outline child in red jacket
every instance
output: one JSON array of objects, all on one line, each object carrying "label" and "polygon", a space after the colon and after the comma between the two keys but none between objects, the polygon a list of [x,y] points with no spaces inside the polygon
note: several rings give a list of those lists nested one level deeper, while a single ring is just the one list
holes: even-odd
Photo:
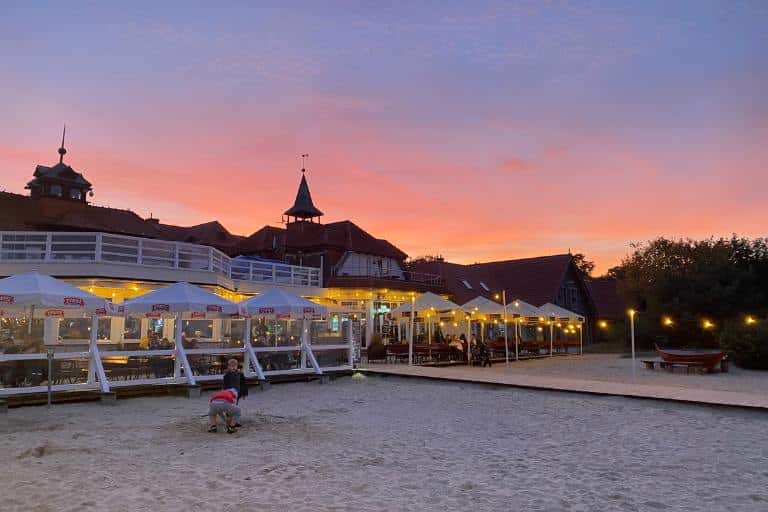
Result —
[{"label": "child in red jacket", "polygon": [[220,416],[224,419],[227,433],[231,434],[236,432],[236,426],[239,421],[241,413],[240,408],[236,405],[238,393],[236,389],[225,389],[214,393],[210,399],[209,408],[209,433],[217,433],[217,417]]}]

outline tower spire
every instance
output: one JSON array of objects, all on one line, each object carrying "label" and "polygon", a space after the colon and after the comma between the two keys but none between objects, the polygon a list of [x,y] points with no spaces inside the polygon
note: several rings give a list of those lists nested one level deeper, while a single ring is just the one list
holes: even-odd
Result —
[{"label": "tower spire", "polygon": [[63,132],[62,137],[61,146],[58,150],[58,154],[60,155],[60,159],[59,163],[63,163],[63,158],[67,151],[66,152],[65,146],[66,124],[64,124]]},{"label": "tower spire", "polygon": [[302,154],[302,168],[301,170],[302,174],[294,205],[282,214],[287,216],[290,222],[291,216],[296,220],[311,220],[314,218],[318,218],[324,214],[320,210],[316,208],[312,200],[311,195],[306,178],[304,164],[308,154]]}]

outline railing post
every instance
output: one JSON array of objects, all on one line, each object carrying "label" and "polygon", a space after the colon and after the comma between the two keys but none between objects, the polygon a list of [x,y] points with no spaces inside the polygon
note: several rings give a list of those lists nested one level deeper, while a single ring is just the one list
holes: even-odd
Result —
[{"label": "railing post", "polygon": [[[92,318],[90,338],[90,354],[91,362],[98,378],[101,391],[105,394],[110,392],[109,384],[102,363],[97,341],[98,327],[98,318],[95,314]],[[93,382],[92,378],[89,372],[88,382]]]},{"label": "railing post", "polygon": [[139,264],[143,264],[143,239],[139,238],[138,243],[137,263]]},{"label": "railing post", "polygon": [[48,233],[46,236],[46,244],[44,261],[51,261],[52,257],[52,233]]},{"label": "railing post", "polygon": [[290,267],[290,283],[291,285],[295,285],[295,274],[294,272],[295,268],[292,264]]},{"label": "railing post", "polygon": [[254,262],[250,261],[248,263],[248,279],[249,281],[253,281],[253,263]]},{"label": "railing post", "polygon": [[179,244],[176,242],[174,242],[174,267],[172,268],[178,269],[179,267]]},{"label": "railing post", "polygon": [[99,263],[102,259],[102,242],[103,234],[101,233],[97,233],[96,237],[95,256],[95,261]]},{"label": "railing post", "polygon": [[208,265],[208,271],[214,272],[213,271],[213,249],[212,247],[208,247],[208,256],[209,260]]},{"label": "railing post", "polygon": [[277,283],[277,279],[276,272],[277,264],[273,263],[272,264],[272,281],[273,283]]}]

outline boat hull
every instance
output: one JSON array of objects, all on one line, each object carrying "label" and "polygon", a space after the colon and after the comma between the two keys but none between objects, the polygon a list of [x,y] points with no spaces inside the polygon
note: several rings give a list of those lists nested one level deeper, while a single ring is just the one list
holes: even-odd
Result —
[{"label": "boat hull", "polygon": [[702,363],[705,368],[711,369],[718,365],[725,355],[723,351],[699,351],[689,350],[663,349],[656,345],[656,349],[663,361],[668,362],[695,362]]}]

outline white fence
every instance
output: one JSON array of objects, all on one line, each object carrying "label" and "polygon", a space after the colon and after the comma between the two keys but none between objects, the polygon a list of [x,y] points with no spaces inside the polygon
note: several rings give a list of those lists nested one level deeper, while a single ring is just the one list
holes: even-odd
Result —
[{"label": "white fence", "polygon": [[45,263],[90,262],[210,272],[225,276],[231,279],[288,286],[301,286],[322,287],[321,269],[245,258],[232,258],[211,247],[193,244],[95,232],[40,232],[0,231],[0,262],[19,263]]},{"label": "white fence", "polygon": [[[46,353],[21,354],[0,354],[0,374],[7,387],[0,387],[0,396],[47,393],[49,380],[52,392],[86,390],[99,390],[106,392],[118,387],[193,384],[221,379],[228,358],[235,357],[241,359],[246,377],[264,380],[272,376],[293,375],[322,375],[326,372],[352,369],[350,344],[302,344],[297,345],[270,347],[248,345],[236,347],[218,347],[187,349],[181,346],[168,350],[102,351],[97,348],[76,352],[53,352],[52,372],[48,374],[48,357]],[[279,356],[290,361],[288,365],[272,366],[269,358]]]}]

